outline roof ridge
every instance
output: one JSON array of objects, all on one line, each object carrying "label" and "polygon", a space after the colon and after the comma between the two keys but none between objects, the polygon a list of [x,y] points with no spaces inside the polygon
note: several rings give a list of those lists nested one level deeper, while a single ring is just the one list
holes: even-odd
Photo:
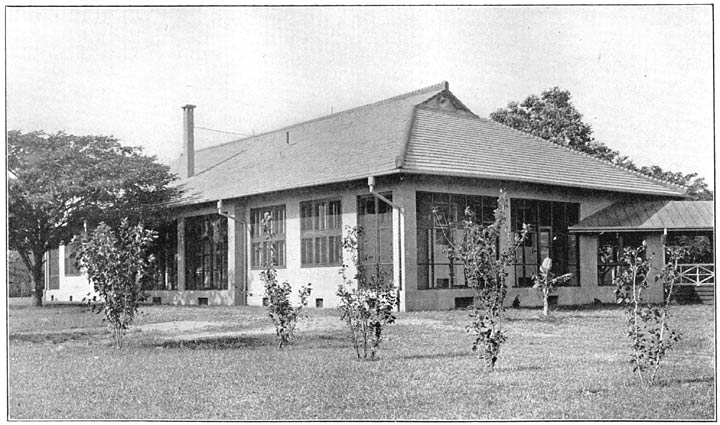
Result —
[{"label": "roof ridge", "polygon": [[441,82],[408,92],[378,101],[348,109],[314,118],[256,134],[246,137],[230,141],[196,150],[195,153],[243,141],[247,141],[254,138],[285,130],[302,125],[304,125],[337,116],[398,100],[420,94],[426,92],[432,92],[436,91],[449,90],[449,84],[446,80]]},{"label": "roof ridge", "polygon": [[505,124],[483,117],[478,117],[479,120],[486,121],[501,126],[529,137],[569,151],[579,155],[584,156],[624,171],[644,178],[648,180],[666,185],[666,186],[687,189],[687,186],[674,183],[650,176],[639,171],[633,170],[608,160],[599,158],[568,146],[562,145],[521,130],[516,129]]}]

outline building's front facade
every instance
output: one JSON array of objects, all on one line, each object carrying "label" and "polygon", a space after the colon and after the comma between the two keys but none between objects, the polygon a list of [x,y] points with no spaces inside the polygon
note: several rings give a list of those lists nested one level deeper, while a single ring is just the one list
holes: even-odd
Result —
[{"label": "building's front facade", "polygon": [[[613,204],[629,200],[662,200],[682,198],[684,190],[640,175],[475,116],[448,89],[447,82],[390,99],[224,145],[195,152],[193,148],[193,106],[185,107],[185,154],[175,167],[182,176],[184,195],[175,205],[177,220],[161,232],[163,250],[156,255],[161,268],[156,286],[148,291],[155,302],[181,304],[263,305],[264,289],[259,275],[268,249],[258,224],[265,214],[270,214],[276,239],[278,279],[289,281],[296,289],[311,282],[310,306],[334,308],[342,264],[350,261],[340,247],[349,227],[363,227],[360,258],[367,265],[379,264],[398,289],[401,310],[441,310],[465,306],[472,302],[473,290],[464,285],[462,268],[447,257],[447,244],[457,232],[451,223],[459,221],[466,206],[474,210],[478,221],[490,222],[501,189],[509,196],[508,231],[516,231],[526,222],[532,230],[517,255],[517,264],[509,269],[507,303],[525,306],[541,305],[542,300],[530,281],[545,256],[553,258],[555,271],[573,273],[573,279],[556,293],[558,304],[581,304],[613,301],[613,287],[598,277],[599,232],[570,232],[571,227]],[[451,225],[436,221],[433,211],[439,212]],[[49,287],[45,299],[56,294]]]}]

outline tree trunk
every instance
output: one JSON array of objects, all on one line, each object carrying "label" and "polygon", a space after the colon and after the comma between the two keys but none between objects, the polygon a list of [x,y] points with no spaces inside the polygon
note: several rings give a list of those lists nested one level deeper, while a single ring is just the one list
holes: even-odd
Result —
[{"label": "tree trunk", "polygon": [[43,295],[45,286],[45,282],[43,270],[43,265],[42,261],[38,261],[36,260],[31,269],[33,284],[34,288],[33,295],[33,306],[39,307],[43,305]]},{"label": "tree trunk", "polygon": [[[27,251],[19,250],[17,251],[31,276],[34,289],[32,290],[33,300],[33,305],[39,307],[43,305],[43,296],[45,285],[45,276],[43,266],[43,258],[45,253],[42,251],[33,251],[29,252]],[[32,252],[32,261],[30,256]]]}]

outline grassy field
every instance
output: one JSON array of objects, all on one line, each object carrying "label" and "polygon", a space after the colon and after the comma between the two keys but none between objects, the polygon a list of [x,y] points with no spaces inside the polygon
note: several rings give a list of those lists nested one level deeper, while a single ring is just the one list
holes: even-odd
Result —
[{"label": "grassy field", "polygon": [[623,312],[617,309],[557,310],[553,321],[538,320],[539,310],[508,310],[506,326],[510,340],[504,345],[496,372],[486,372],[470,349],[470,338],[463,330],[468,317],[465,311],[400,313],[397,324],[389,327],[377,361],[357,362],[346,333],[334,310],[311,310],[309,319],[301,322],[294,344],[278,351],[270,323],[261,308],[147,306],[121,351],[111,347],[108,333],[98,316],[79,306],[30,307],[29,302],[12,300],[9,309],[9,419],[236,419],[240,420],[311,419],[690,419],[715,419],[715,340],[714,308],[710,306],[677,306],[674,311],[675,324],[684,337],[667,359],[656,384],[645,389],[630,373]]}]

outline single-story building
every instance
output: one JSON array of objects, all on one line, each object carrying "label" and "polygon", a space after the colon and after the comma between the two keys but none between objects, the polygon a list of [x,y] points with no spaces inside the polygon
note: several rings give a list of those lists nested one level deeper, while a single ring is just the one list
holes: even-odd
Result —
[{"label": "single-story building", "polygon": [[[532,229],[509,272],[507,302],[524,306],[541,305],[542,300],[530,281],[544,257],[552,257],[556,273],[573,273],[573,279],[557,292],[559,305],[613,301],[613,290],[599,273],[598,252],[609,229],[589,226],[604,222],[592,218],[631,202],[661,203],[685,198],[684,189],[476,116],[442,83],[370,104],[201,150],[194,150],[194,105],[184,105],[184,154],[171,168],[180,175],[184,195],[172,205],[178,219],[161,232],[163,250],[157,254],[161,271],[150,294],[155,302],[176,304],[263,305],[264,289],[259,275],[268,251],[259,223],[264,215],[270,213],[276,236],[279,278],[297,287],[312,282],[311,306],[336,307],[336,289],[342,279],[339,273],[344,257],[340,243],[349,226],[363,226],[364,233],[359,256],[364,265],[378,265],[390,276],[399,293],[400,311],[447,309],[464,306],[472,301],[473,290],[465,285],[461,266],[447,257],[445,234],[453,238],[452,223],[457,222],[468,205],[481,221],[490,221],[501,189],[510,197],[509,231],[519,230],[526,222]],[[62,287],[74,284],[74,270],[59,258],[68,258],[62,246],[49,263],[46,299],[68,301]],[[433,209],[440,212],[451,226],[433,219]],[[655,232],[647,238],[661,242]]]}]

